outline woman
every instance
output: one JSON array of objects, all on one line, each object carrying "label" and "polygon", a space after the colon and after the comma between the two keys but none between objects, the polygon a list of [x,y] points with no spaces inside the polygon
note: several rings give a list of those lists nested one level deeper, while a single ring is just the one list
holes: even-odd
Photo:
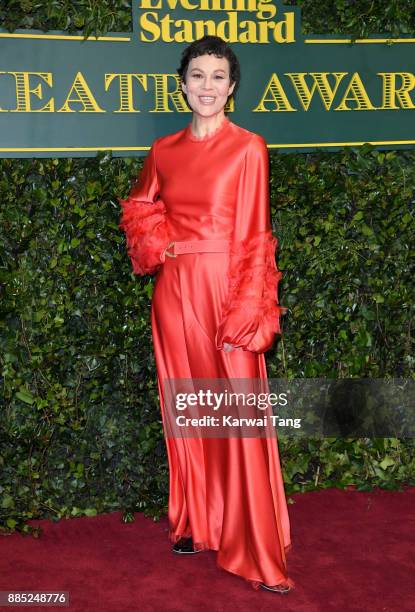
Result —
[{"label": "woman", "polygon": [[[233,52],[220,37],[205,36],[184,50],[178,71],[186,100],[192,110],[192,120],[185,128],[154,141],[139,178],[125,200],[119,200],[123,211],[120,226],[125,232],[134,273],[141,275],[157,273],[152,302],[152,327],[161,411],[165,435],[167,422],[164,380],[169,379],[223,378],[267,379],[264,352],[271,347],[276,333],[280,333],[279,317],[283,307],[278,304],[277,287],[281,274],[274,263],[277,240],[271,233],[268,185],[268,154],[264,138],[235,124],[223,112],[229,96],[235,93],[240,80],[239,64]],[[286,552],[291,547],[289,521],[276,438],[191,438],[166,436],[169,470],[169,537],[176,553],[190,553],[208,549],[217,550],[217,566],[245,578],[256,590],[260,587],[284,594],[295,585],[286,572]]]}]

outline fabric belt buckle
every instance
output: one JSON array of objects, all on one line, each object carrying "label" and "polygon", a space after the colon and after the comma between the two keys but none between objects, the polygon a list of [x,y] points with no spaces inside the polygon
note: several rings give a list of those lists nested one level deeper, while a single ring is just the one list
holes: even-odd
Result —
[{"label": "fabric belt buckle", "polygon": [[173,251],[174,255],[180,254],[208,252],[229,252],[230,248],[229,241],[220,239],[207,239],[205,240],[177,241],[174,244]]}]

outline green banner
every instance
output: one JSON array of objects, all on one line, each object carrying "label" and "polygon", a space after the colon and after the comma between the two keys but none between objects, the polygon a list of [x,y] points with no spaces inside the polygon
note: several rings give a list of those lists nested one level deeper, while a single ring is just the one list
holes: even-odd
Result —
[{"label": "green banner", "polygon": [[32,30],[0,31],[0,157],[51,157],[92,156],[103,150],[111,150],[115,156],[145,155],[154,139],[181,129],[191,121],[191,112],[181,93],[177,71],[183,49],[204,34],[218,35],[231,45],[241,64],[242,80],[235,100],[231,99],[226,108],[232,121],[264,136],[270,149],[285,151],[333,150],[370,143],[381,149],[412,148],[415,144],[415,79],[414,66],[415,38],[387,39],[381,36],[353,41],[343,36],[302,35],[300,9],[273,0],[142,0],[133,2],[133,31],[88,38],[56,31],[46,33]]}]

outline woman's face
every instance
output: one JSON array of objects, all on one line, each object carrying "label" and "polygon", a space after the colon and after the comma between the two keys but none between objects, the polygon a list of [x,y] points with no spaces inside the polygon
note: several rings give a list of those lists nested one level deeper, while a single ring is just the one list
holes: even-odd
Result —
[{"label": "woman's face", "polygon": [[235,82],[230,85],[229,62],[226,57],[219,58],[212,54],[206,54],[191,59],[188,66],[186,76],[186,83],[181,83],[182,90],[186,94],[189,106],[192,108],[193,112],[204,117],[209,117],[217,114],[222,111],[227,101],[228,96],[233,92]]}]

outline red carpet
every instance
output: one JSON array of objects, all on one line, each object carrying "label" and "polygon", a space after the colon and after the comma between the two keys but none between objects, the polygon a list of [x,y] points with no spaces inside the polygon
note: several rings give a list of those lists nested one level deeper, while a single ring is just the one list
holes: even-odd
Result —
[{"label": "red carpet", "polygon": [[[0,537],[0,590],[65,590],[70,592],[70,605],[68,609],[83,612],[159,611],[228,610],[327,612],[367,611],[386,612],[415,611],[415,486],[402,492],[378,490],[371,493],[333,489],[290,495],[295,503],[289,506],[292,525],[293,548],[288,557],[290,575],[296,583],[296,590],[282,596],[262,590],[254,591],[244,580],[217,567],[215,551],[207,551],[184,557],[173,554],[166,534],[167,522],[166,517],[157,523],[137,513],[135,523],[125,524],[120,521],[120,512],[91,517],[66,519],[56,522],[42,520],[31,521],[31,525],[41,525],[44,531],[39,539],[17,534]],[[31,606],[24,610],[36,610],[40,608]]]}]

